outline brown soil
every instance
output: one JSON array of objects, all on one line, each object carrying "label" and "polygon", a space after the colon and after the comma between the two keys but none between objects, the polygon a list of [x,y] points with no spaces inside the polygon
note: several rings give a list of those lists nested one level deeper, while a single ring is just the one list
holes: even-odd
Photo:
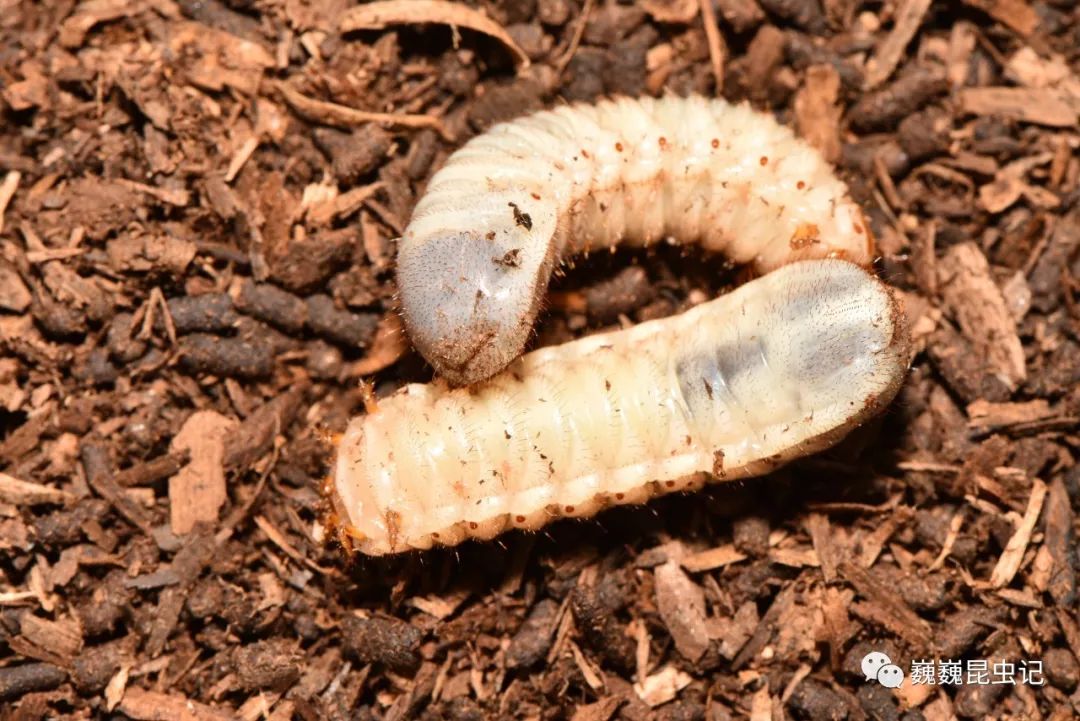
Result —
[{"label": "brown soil", "polygon": [[[1080,134],[1080,13],[1069,0],[908,0],[866,4],[850,0],[645,0],[637,4],[544,0],[443,7],[440,24],[419,24],[407,0],[383,7],[384,29],[345,0],[0,0],[0,717],[176,719],[830,719],[1073,718],[1080,710],[1075,535],[1080,494]],[[485,543],[389,560],[352,560],[312,538],[329,454],[324,439],[362,409],[359,379],[373,376],[378,395],[431,374],[403,341],[394,311],[393,245],[427,179],[453,149],[493,123],[533,109],[610,94],[719,93],[774,112],[835,161],[872,221],[883,275],[903,291],[918,350],[909,381],[889,413],[833,451],[766,477]],[[671,314],[738,281],[718,260],[672,250],[591,258],[560,278],[536,343],[556,343],[603,327]],[[910,685],[894,690],[864,680],[859,661],[874,649],[906,670],[925,659],[1042,664],[1043,684]]]}]

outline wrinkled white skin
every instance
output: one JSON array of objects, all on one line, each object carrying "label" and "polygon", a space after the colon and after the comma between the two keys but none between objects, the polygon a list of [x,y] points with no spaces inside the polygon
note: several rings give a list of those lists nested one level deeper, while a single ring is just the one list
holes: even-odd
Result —
[{"label": "wrinkled white skin", "polygon": [[722,253],[763,273],[798,259],[840,257],[867,266],[872,259],[873,241],[860,211],[819,153],[767,115],[717,99],[667,97],[618,100],[557,108],[498,125],[459,148],[433,177],[398,245],[398,282],[405,325],[414,345],[442,377],[455,386],[469,384],[494,375],[522,352],[533,326],[552,271],[561,260],[582,252],[626,243],[643,247],[668,238]]},{"label": "wrinkled white skin", "polygon": [[682,314],[528,353],[492,379],[469,389],[450,389],[446,384],[410,385],[379,403],[377,412],[353,419],[341,440],[330,495],[339,524],[359,552],[378,555],[459,543],[467,538],[490,538],[510,528],[535,529],[561,516],[590,516],[609,504],[640,503],[657,494],[696,488],[710,477],[725,480],[763,474],[791,460],[829,447],[892,400],[906,375],[909,342],[901,311],[889,288],[863,268],[842,260],[817,260],[790,264]]}]

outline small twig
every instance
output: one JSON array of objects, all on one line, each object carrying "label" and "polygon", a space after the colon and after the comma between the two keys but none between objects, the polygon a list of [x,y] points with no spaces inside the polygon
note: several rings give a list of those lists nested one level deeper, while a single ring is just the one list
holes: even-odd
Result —
[{"label": "small twig", "polygon": [[715,11],[712,4],[712,0],[699,0],[702,17],[707,40],[711,63],[715,79],[715,95],[720,96],[723,90],[725,70],[725,57],[726,51],[725,44],[719,30]]},{"label": "small twig", "polygon": [[285,82],[277,82],[276,87],[291,107],[309,120],[333,126],[350,128],[371,122],[394,126],[435,129],[444,139],[453,140],[440,119],[429,115],[393,114],[364,111],[335,103],[317,100],[304,95]]},{"label": "small twig", "polygon": [[567,50],[556,64],[556,77],[560,77],[568,66],[579,46],[590,15],[593,7],[593,0],[585,0],[579,20],[575,29],[569,46]]}]

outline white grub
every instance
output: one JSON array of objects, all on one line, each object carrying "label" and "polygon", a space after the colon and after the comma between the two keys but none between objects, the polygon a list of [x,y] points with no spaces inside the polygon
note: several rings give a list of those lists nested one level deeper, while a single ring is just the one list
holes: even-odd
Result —
[{"label": "white grub", "polygon": [[830,446],[890,402],[906,375],[909,339],[899,306],[889,288],[864,268],[844,260],[829,259],[791,263],[683,314],[538,350],[521,357],[496,377],[468,389],[451,389],[444,383],[407,386],[378,404],[377,412],[354,418],[341,439],[329,494],[340,538],[363,554],[380,555],[493,537],[509,529],[536,529],[558,517],[589,517],[608,505],[641,503],[658,494],[696,489],[709,479],[728,480],[763,474],[789,461]]},{"label": "white grub", "polygon": [[494,375],[523,352],[555,265],[574,255],[621,244],[645,246],[666,240],[697,244],[765,273],[794,260],[834,257],[869,266],[875,245],[861,211],[820,153],[770,116],[740,105],[697,97],[643,98],[561,107],[497,125],[456,151],[432,178],[399,242],[398,281],[405,325],[416,348],[451,385],[466,385]]}]

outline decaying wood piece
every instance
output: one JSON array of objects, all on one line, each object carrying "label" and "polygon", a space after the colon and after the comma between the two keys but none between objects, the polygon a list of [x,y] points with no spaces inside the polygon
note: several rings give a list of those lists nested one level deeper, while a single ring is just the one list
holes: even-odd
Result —
[{"label": "decaying wood piece", "polygon": [[962,333],[972,345],[979,358],[984,358],[987,366],[1009,389],[1015,390],[1027,377],[1024,354],[1014,319],[1009,312],[1001,291],[991,275],[989,263],[980,249],[974,243],[963,243],[952,247],[938,263],[938,280],[945,308],[956,321]]},{"label": "decaying wood piece", "polygon": [[965,112],[975,115],[988,115],[1044,125],[1052,127],[1075,128],[1078,120],[1078,110],[1075,104],[1071,104],[1065,92],[1049,88],[989,87],[963,88],[959,94],[959,104]]},{"label": "decaying wood piece", "polygon": [[831,65],[820,64],[811,66],[807,69],[805,86],[796,95],[794,108],[798,133],[820,152],[828,162],[835,163],[841,155],[840,120],[843,110],[838,104],[840,85],[840,76]]},{"label": "decaying wood piece", "polygon": [[215,523],[219,512],[227,501],[224,462],[226,440],[236,429],[238,423],[213,411],[199,411],[190,416],[178,434],[173,439],[169,449],[174,453],[190,452],[192,460],[169,480],[170,523],[173,534],[185,534],[189,532],[200,522]]},{"label": "decaying wood piece", "polygon": [[865,81],[865,89],[872,89],[886,80],[897,66],[906,48],[918,31],[925,15],[931,4],[931,0],[903,0],[897,10],[893,29],[876,50],[874,56],[867,61]]}]

